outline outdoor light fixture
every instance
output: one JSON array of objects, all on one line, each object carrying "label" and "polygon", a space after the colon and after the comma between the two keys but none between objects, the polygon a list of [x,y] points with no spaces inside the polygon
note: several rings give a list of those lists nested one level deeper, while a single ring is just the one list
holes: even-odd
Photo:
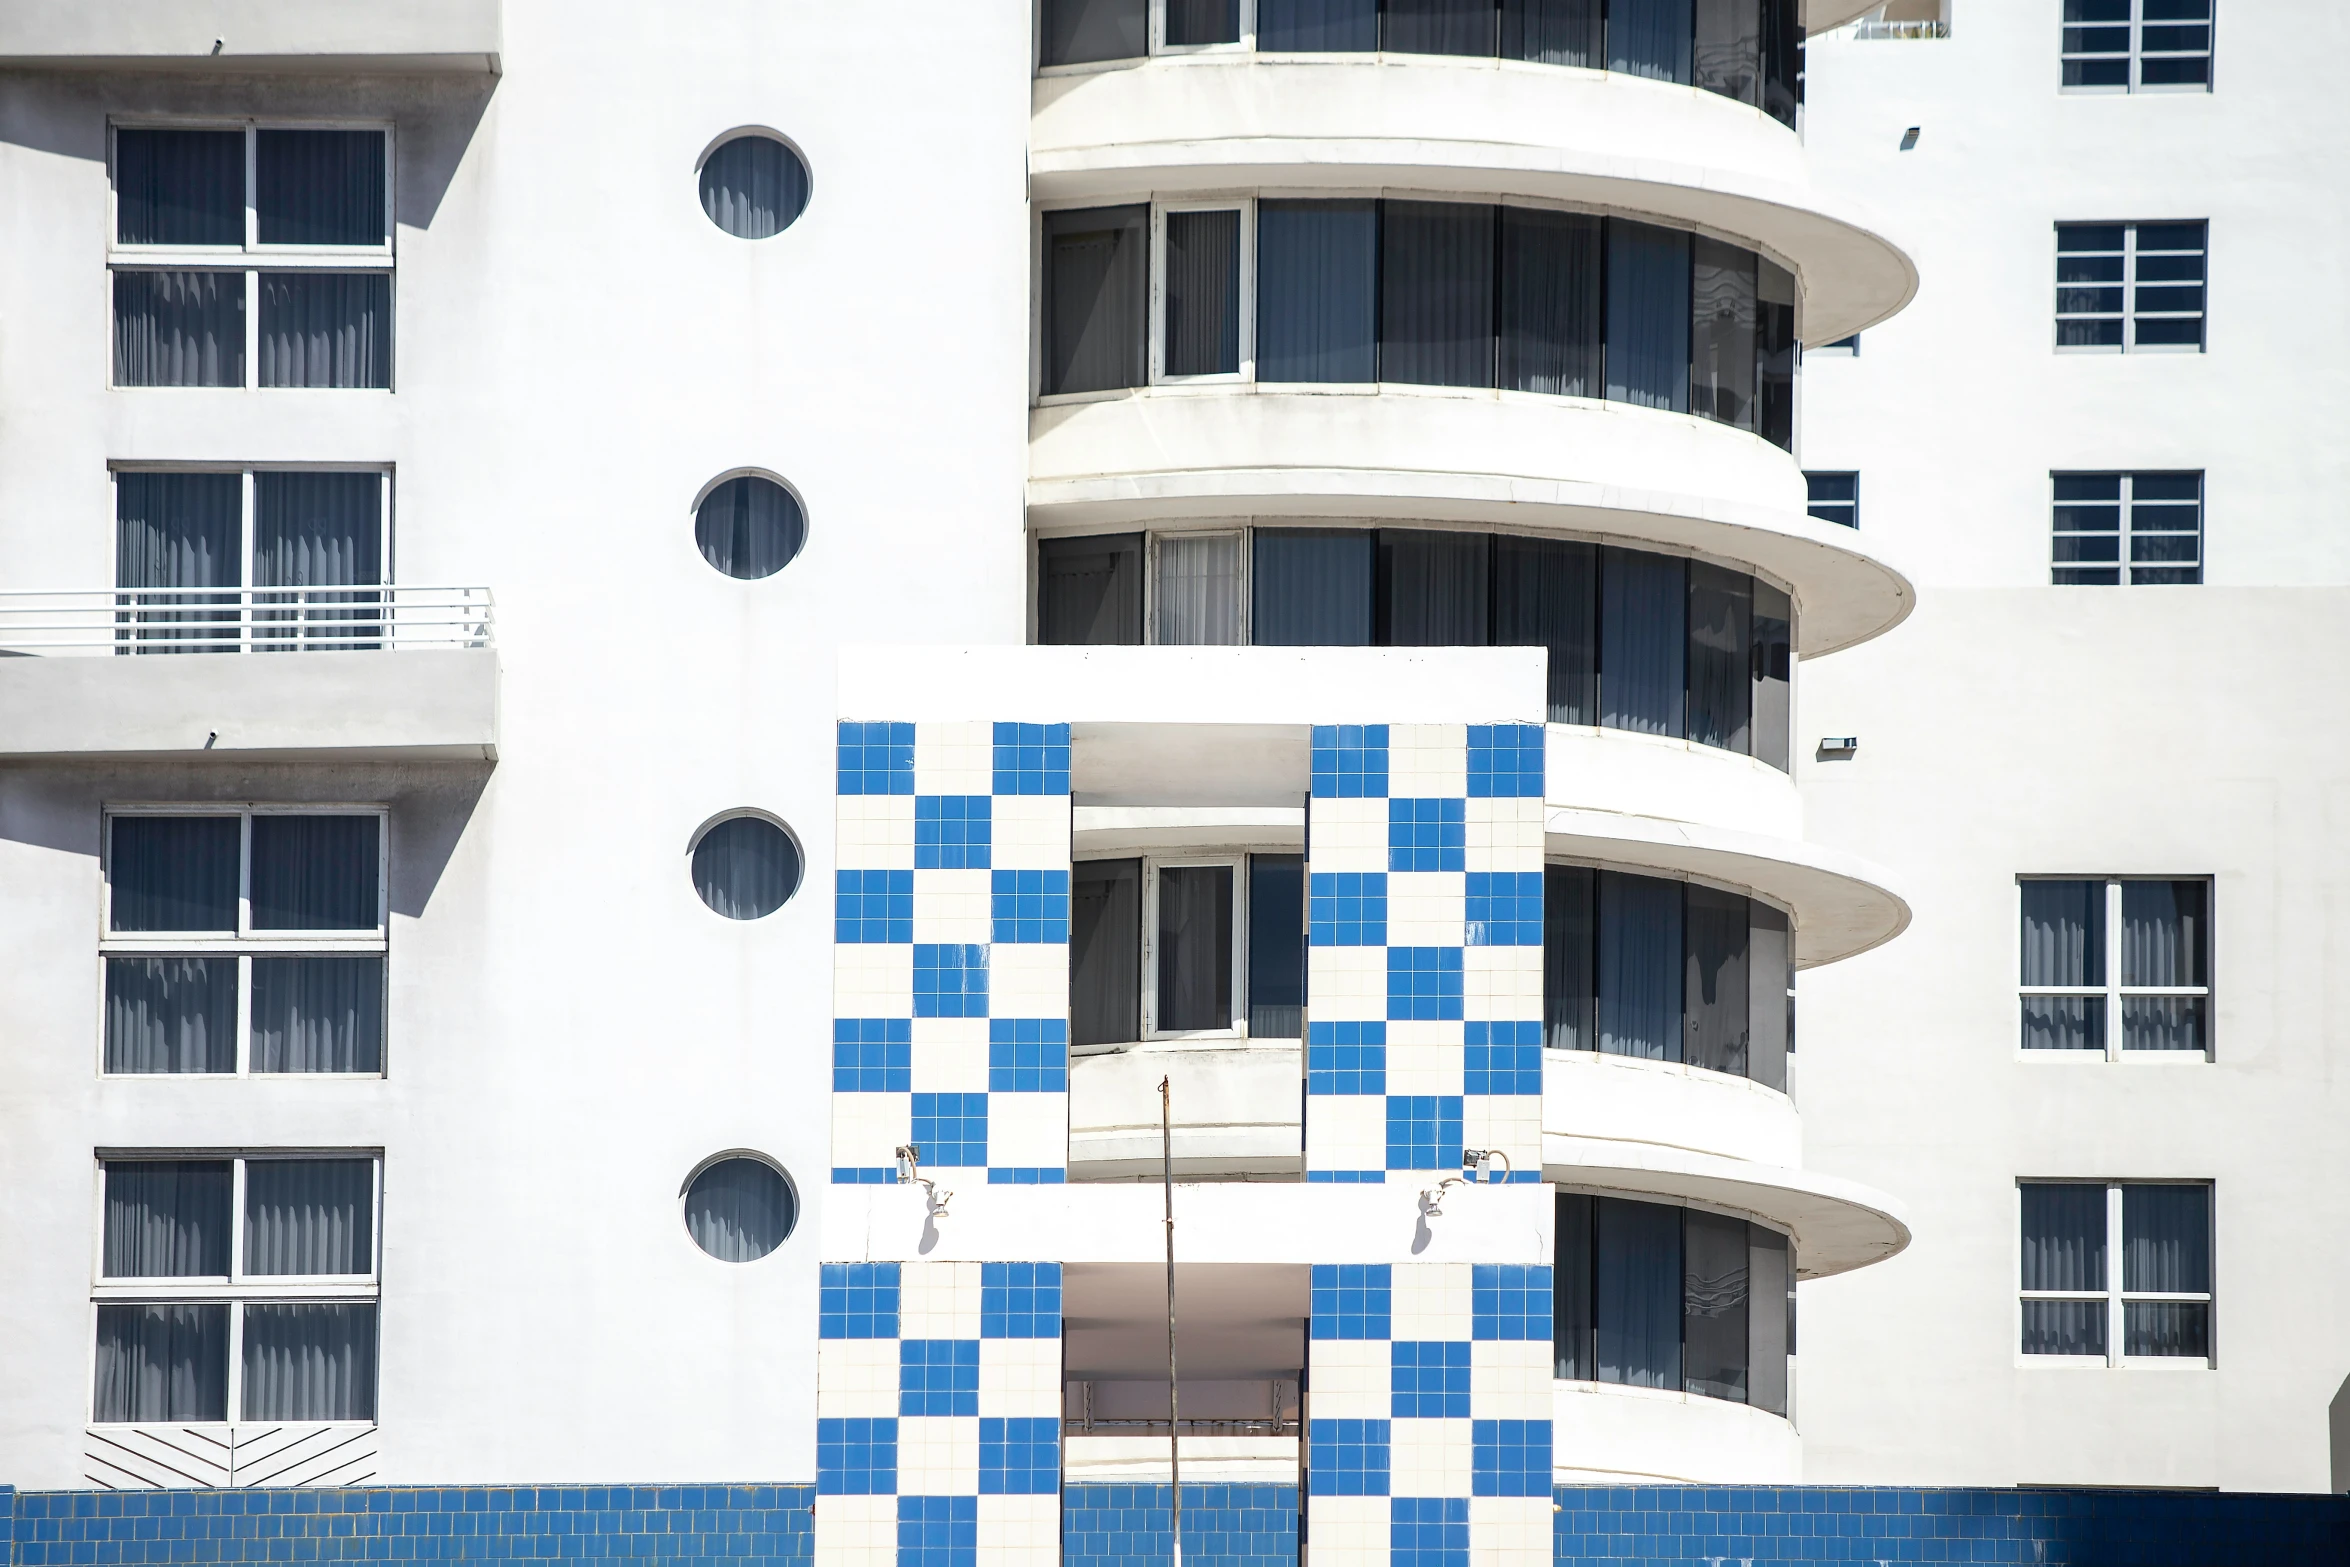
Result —
[{"label": "outdoor light fixture", "polygon": [[1912,150],[1917,146],[1921,132],[1921,127],[1913,126],[1906,129],[1900,144],[1900,150],[1905,151]]},{"label": "outdoor light fixture", "polygon": [[1841,736],[1837,737],[1823,737],[1818,741],[1817,753],[1820,758],[1849,758],[1856,753],[1859,742],[1857,736]]},{"label": "outdoor light fixture", "polygon": [[[1444,1191],[1454,1185],[1492,1184],[1497,1181],[1506,1183],[1514,1171],[1508,1156],[1501,1150],[1464,1149],[1462,1161],[1463,1174],[1448,1177],[1435,1188],[1422,1193],[1422,1210],[1426,1217],[1442,1216],[1441,1202]],[[1497,1177],[1492,1174],[1498,1164],[1501,1174]]]},{"label": "outdoor light fixture", "polygon": [[939,1189],[933,1181],[919,1174],[919,1145],[900,1145],[895,1148],[896,1182],[900,1185],[918,1185],[925,1189],[928,1213],[934,1217],[946,1215],[953,1191]]}]

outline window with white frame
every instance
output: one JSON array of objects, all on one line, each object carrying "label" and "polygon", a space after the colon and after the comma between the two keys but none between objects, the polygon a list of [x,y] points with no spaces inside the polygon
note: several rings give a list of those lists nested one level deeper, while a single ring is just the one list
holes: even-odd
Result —
[{"label": "window with white frame", "polygon": [[102,1070],[109,1074],[380,1074],[383,1070],[387,939],[385,813],[345,807],[175,807],[116,807],[106,820],[106,907],[101,946],[103,993]]},{"label": "window with white frame", "polygon": [[372,650],[382,647],[391,557],[391,475],[387,469],[213,469],[123,467],[115,470],[117,643],[124,652],[155,654],[249,651]]},{"label": "window with white frame", "polygon": [[[2021,1231],[2020,1353],[2075,1363],[2211,1363],[2213,1290],[2212,1185],[2201,1182],[2025,1182],[2019,1183]],[[2113,1258],[2113,1238],[2119,1236],[2121,1256]]]},{"label": "window with white frame", "polygon": [[1807,511],[1810,516],[1854,529],[1859,527],[1858,473],[1849,471],[1810,471],[1805,474],[1807,485]]},{"label": "window with white frame", "polygon": [[110,1154],[99,1161],[100,1244],[94,1285],[95,1343],[92,1422],[99,1425],[249,1421],[373,1422],[376,1412],[378,1311],[380,1292],[380,1156],[371,1150],[276,1154]]},{"label": "window with white frame", "polygon": [[2163,222],[2069,223],[2057,225],[2056,347],[2061,351],[2110,352],[2203,352],[2206,346],[2208,223],[2196,220]]},{"label": "window with white frame", "polygon": [[2203,879],[2083,879],[2029,878],[2021,881],[2021,1047],[2028,1051],[2090,1052],[2111,1059],[2143,1053],[2208,1057],[2211,1049],[2211,883]]},{"label": "window with white frame", "polygon": [[115,124],[112,128],[113,219],[108,254],[113,296],[113,383],[119,387],[390,388],[392,366],[393,164],[388,126],[246,123]]},{"label": "window with white frame", "polygon": [[1082,1046],[1170,1039],[1299,1039],[1304,999],[1304,861],[1299,854],[1202,853],[1077,861],[1072,874],[1071,973],[1072,1044]]},{"label": "window with white frame", "polygon": [[2064,0],[2062,48],[2063,89],[2070,92],[2210,91],[2212,83],[2213,20],[2214,0]]},{"label": "window with white frame", "polygon": [[2054,504],[2051,559],[2052,583],[2059,585],[2193,585],[2202,582],[2203,473],[2197,472],[2053,473]]}]

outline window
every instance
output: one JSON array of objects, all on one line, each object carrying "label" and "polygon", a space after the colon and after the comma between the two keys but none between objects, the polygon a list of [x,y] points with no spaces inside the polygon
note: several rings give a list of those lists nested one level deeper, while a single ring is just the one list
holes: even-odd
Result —
[{"label": "window", "polygon": [[1543,882],[1545,1046],[1677,1062],[1746,1078],[1768,1088],[1785,1089],[1788,1054],[1793,1050],[1794,958],[1791,923],[1783,911],[1755,899],[1691,883],[1576,866],[1548,865]]},{"label": "window", "polygon": [[2055,585],[2119,585],[2125,580],[2132,585],[2190,585],[2202,582],[2202,472],[2159,472],[2155,473],[2056,473],[2052,477],[2055,498],[2051,572]]},{"label": "window", "polygon": [[382,128],[246,125],[209,127],[116,125],[113,130],[114,226],[109,254],[114,304],[113,384],[122,387],[390,388],[391,380],[393,245],[391,132]]},{"label": "window", "polygon": [[1861,351],[1861,335],[1857,333],[1803,351],[1806,357],[1858,357]]},{"label": "window", "polygon": [[120,809],[107,818],[107,910],[101,947],[105,989],[103,1070],[111,1074],[380,1074],[383,1065],[386,946],[384,814],[376,810],[231,807],[200,812]]},{"label": "window", "polygon": [[1796,1283],[1793,1250],[1786,1235],[1757,1223],[1678,1206],[1563,1192],[1556,1196],[1554,1292],[1554,1375],[1559,1379],[1664,1389],[1744,1403],[1778,1415],[1787,1415]]},{"label": "window", "polygon": [[796,495],[773,478],[758,474],[739,474],[714,483],[696,505],[695,542],[706,561],[718,571],[740,580],[759,580],[775,574],[794,559],[806,541],[806,516]]},{"label": "window", "polygon": [[2186,222],[2058,224],[2057,343],[2058,350],[2202,352],[2205,346],[2207,223],[2200,220]]},{"label": "window", "polygon": [[791,225],[805,209],[811,192],[809,171],[795,149],[770,133],[750,132],[726,138],[706,155],[698,174],[700,200],[712,224],[733,237],[755,240],[772,237]]},{"label": "window", "polygon": [[1272,200],[1065,210],[1045,213],[1039,388],[1048,397],[1207,379],[1295,383],[1387,383],[1485,388],[1609,399],[1707,417],[1791,448],[1794,412],[1795,286],[1793,275],[1750,250],[1680,230],[1556,209],[1448,201]]},{"label": "window", "polygon": [[2064,0],[2062,48],[2063,86],[2066,91],[2100,92],[2211,90],[2213,0]]},{"label": "window", "polygon": [[2210,1054],[2211,882],[2200,879],[2031,879],[2021,881],[2022,1049],[2091,1052],[2116,1060],[2125,1052]]},{"label": "window", "polygon": [[95,1299],[96,1357],[92,1423],[275,1421],[372,1422],[375,1417],[381,1159],[371,1152],[337,1155],[102,1159],[102,1216]]},{"label": "window", "polygon": [[1200,1037],[1297,1039],[1304,1001],[1305,947],[1303,857],[1286,853],[1080,861],[1073,869],[1071,917],[1072,1044],[1092,1045]]},{"label": "window", "polygon": [[1549,720],[1632,729],[1729,749],[1786,770],[1791,716],[1793,605],[1787,591],[1764,579],[1707,563],[1574,541],[1455,530],[1262,527],[1239,531],[1176,531],[1039,540],[1036,639],[1041,644],[1332,646],[1540,646],[1548,649]]},{"label": "window", "polygon": [[[2023,1183],[2019,1184],[2021,1215],[2021,1353],[2116,1365],[2136,1360],[2211,1363],[2212,1187],[2204,1183]],[[2118,1279],[2109,1259],[2109,1237],[2123,1237]]]},{"label": "window", "polygon": [[1859,525],[1858,473],[1853,472],[1806,472],[1808,491],[1807,511],[1812,517],[1856,529]]},{"label": "window", "polygon": [[756,1155],[738,1154],[711,1160],[693,1174],[682,1195],[687,1232],[702,1251],[719,1261],[737,1263],[753,1262],[774,1252],[795,1228],[799,1202],[786,1175],[774,1165]]},{"label": "window", "polygon": [[779,823],[760,814],[730,814],[704,827],[691,850],[691,878],[697,894],[713,912],[734,920],[756,920],[775,912],[795,893],[803,873],[803,858],[794,837]]}]

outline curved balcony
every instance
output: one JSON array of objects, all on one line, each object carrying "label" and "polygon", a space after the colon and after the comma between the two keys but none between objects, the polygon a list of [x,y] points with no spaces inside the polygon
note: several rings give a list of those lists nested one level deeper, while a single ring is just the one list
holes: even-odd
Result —
[{"label": "curved balcony", "polygon": [[1673,1483],[1794,1484],[1801,1480],[1801,1441],[1792,1423],[1780,1416],[1730,1401],[1682,1392],[1599,1383],[1558,1381],[1553,1383],[1553,1477],[1557,1484],[1614,1484],[1645,1480]]},{"label": "curved balcony", "polygon": [[1459,56],[1194,54],[1159,57],[1035,81],[1031,135],[1030,190],[1039,203],[1070,203],[1141,197],[1177,198],[1247,189],[1270,194],[1403,191],[1461,198],[1525,197],[1621,210],[1747,242],[1793,270],[1802,289],[1804,342],[1832,341],[1880,322],[1908,304],[1918,286],[1915,265],[1854,206],[1811,185],[1799,140],[1760,110],[1704,90],[1613,72]]},{"label": "curved balcony", "polygon": [[1678,1063],[1583,1051],[1544,1051],[1545,1127],[1563,1136],[1674,1148],[1759,1165],[1793,1168],[1801,1161],[1801,1120],[1793,1102],[1786,1094],[1742,1078]]},{"label": "curved balcony", "polygon": [[1074,1181],[1156,1178],[1163,1160],[1158,1081],[1169,1078],[1179,1112],[1169,1137],[1175,1174],[1181,1178],[1295,1178],[1302,1170],[1301,1112],[1302,1058],[1298,1041],[1258,1041],[1210,1046],[1159,1043],[1127,1045],[1100,1053],[1075,1055],[1071,1062],[1069,1172]]}]

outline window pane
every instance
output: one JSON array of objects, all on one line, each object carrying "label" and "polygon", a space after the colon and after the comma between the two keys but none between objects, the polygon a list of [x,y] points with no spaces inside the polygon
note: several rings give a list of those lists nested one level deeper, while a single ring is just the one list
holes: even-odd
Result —
[{"label": "window pane", "polygon": [[1796,322],[1796,284],[1792,274],[1766,259],[1757,257],[1757,319],[1756,323],[1757,405],[1754,431],[1783,450],[1792,451],[1795,407]]},{"label": "window pane", "polygon": [[1691,0],[1609,0],[1607,40],[1610,70],[1685,84],[1692,82],[1692,23]]},{"label": "window pane", "polygon": [[1158,874],[1157,981],[1156,1026],[1163,1031],[1222,1030],[1232,1025],[1233,868],[1228,866],[1163,868]]},{"label": "window pane", "polygon": [[98,1306],[93,1420],[99,1423],[156,1422],[215,1422],[227,1419],[228,1307],[224,1304],[141,1304]]},{"label": "window pane", "polygon": [[1302,855],[1257,855],[1249,859],[1249,891],[1248,1032],[1255,1038],[1292,1039],[1301,1037],[1306,968],[1304,924],[1304,863]]},{"label": "window pane", "polygon": [[755,240],[771,237],[791,225],[805,209],[811,193],[810,173],[796,152],[773,136],[748,134],[730,139],[710,154],[699,173],[699,194],[706,214],[721,231],[739,238]]},{"label": "window pane", "polygon": [[1041,63],[1048,66],[1144,57],[1147,49],[1147,0],[1044,0]]},{"label": "window pane", "polygon": [[1748,1026],[1749,1030],[1748,1077],[1761,1086],[1783,1090],[1786,1082],[1786,1055],[1791,1046],[1790,1013],[1794,973],[1791,935],[1786,914],[1758,900],[1749,900]]},{"label": "window pane", "polygon": [[2209,1001],[2202,997],[2124,997],[2121,1008],[2123,1050],[2169,1050],[2202,1052],[2208,1049],[2207,1021]]},{"label": "window pane", "polygon": [[1242,645],[1242,567],[1246,537],[1239,533],[1167,536],[1158,540],[1155,592],[1156,642],[1162,645]]},{"label": "window pane", "polygon": [[1757,259],[1754,254],[1700,235],[1692,240],[1691,285],[1692,412],[1750,432],[1757,428]]},{"label": "window pane", "polygon": [[242,1419],[251,1420],[372,1422],[376,1411],[377,1307],[372,1303],[304,1304],[248,1304],[244,1313]]},{"label": "window pane", "polygon": [[1378,0],[1259,0],[1257,22],[1257,46],[1260,52],[1372,52],[1378,48]]},{"label": "window pane", "polygon": [[1071,1038],[1074,1045],[1130,1042],[1139,1038],[1141,920],[1139,859],[1077,862],[1072,869],[1071,947]]},{"label": "window pane", "polygon": [[1164,365],[1168,375],[1233,374],[1239,371],[1240,215],[1239,210],[1172,212],[1166,216],[1166,289]]},{"label": "window pane", "polygon": [[1745,753],[1751,748],[1752,578],[1701,561],[1688,564],[1688,627],[1687,670],[1688,737],[1701,743]]},{"label": "window pane", "polygon": [[118,242],[125,245],[242,246],[244,242],[244,137],[242,132],[118,128],[115,133],[115,193]]},{"label": "window pane", "polygon": [[259,384],[264,387],[389,388],[392,281],[388,273],[267,272],[260,274]]},{"label": "window pane", "polygon": [[255,647],[265,650],[305,647],[363,651],[381,648],[382,595],[379,591],[332,592],[319,589],[383,583],[382,477],[376,473],[256,473],[253,583],[256,588],[304,590],[258,596],[256,614]]},{"label": "window pane", "polygon": [[230,1165],[228,1161],[142,1161],[108,1161],[104,1171],[105,1200],[103,1276],[110,1278],[169,1277],[226,1277],[230,1270]]},{"label": "window pane", "polygon": [[2105,1003],[2102,997],[2030,996],[2022,998],[2022,1049],[2085,1050],[2103,1051],[2106,1047]]},{"label": "window pane", "polygon": [[256,235],[261,244],[381,246],[386,240],[385,136],[379,131],[300,130],[263,129],[256,132]]},{"label": "window pane", "polygon": [[1558,723],[1589,724],[1596,723],[1598,551],[1589,543],[1499,535],[1494,538],[1491,642],[1497,646],[1539,646],[1547,649],[1548,719]]},{"label": "window pane", "polygon": [[1685,1387],[1689,1393],[1741,1402],[1747,1398],[1749,1340],[1750,1288],[1748,1225],[1742,1221],[1692,1210],[1684,1215],[1684,1315]]},{"label": "window pane", "polygon": [[698,896],[714,912],[731,919],[750,920],[766,917],[788,901],[799,885],[803,869],[801,853],[791,836],[775,823],[756,816],[739,815],[719,821],[704,832],[693,848],[689,871]]},{"label": "window pane", "polygon": [[2093,880],[2034,880],[2022,881],[2022,983],[2028,986],[2100,986],[2104,984],[2104,883]]},{"label": "window pane", "polygon": [[1685,1035],[1684,1060],[1695,1066],[1739,1076],[1747,1075],[1748,1063],[1749,980],[1748,973],[1749,906],[1745,897],[1691,884],[1684,891],[1686,965],[1684,983]]},{"label": "window pane", "polygon": [[175,272],[118,270],[114,275],[114,381],[120,387],[243,387],[245,380],[245,275],[240,272]]},{"label": "window pane", "polygon": [[384,959],[378,954],[322,956],[256,956],[252,961],[253,985],[250,1070],[259,1073],[373,1073],[382,1070]]},{"label": "window pane", "polygon": [[[122,472],[115,476],[118,515],[116,585],[121,588],[238,588],[242,580],[242,479],[235,473]],[[237,594],[188,594],[183,591],[139,596],[136,609],[117,617],[129,623],[116,637],[142,653],[234,651],[238,637]]]},{"label": "window pane", "polygon": [[372,1275],[373,1159],[253,1159],[246,1164],[243,1272],[249,1276]]},{"label": "window pane", "polygon": [[687,1230],[701,1251],[720,1261],[745,1264],[773,1253],[788,1237],[796,1223],[797,1203],[788,1181],[772,1166],[757,1158],[738,1157],[720,1160],[695,1175],[684,1197]]},{"label": "window pane", "polygon": [[1605,0],[1501,0],[1501,57],[1563,66],[1604,69],[1603,27]]},{"label": "window pane", "polygon": [[2145,1184],[2122,1187],[2125,1256],[2123,1285],[2125,1292],[2208,1293],[2212,1286],[2210,1258],[2210,1188],[2201,1185]]},{"label": "window pane", "polygon": [[2022,1302],[2022,1352],[2029,1355],[2062,1355],[2103,1357],[2106,1353],[2106,1332],[2108,1309],[2104,1301],[2069,1301],[2027,1300]]},{"label": "window pane", "polygon": [[2021,1288],[2027,1291],[2103,1291],[2106,1287],[2106,1189],[2092,1184],[2028,1184],[2021,1185],[2022,1245]]},{"label": "window pane", "polygon": [[239,884],[240,824],[238,817],[160,816],[125,816],[111,819],[110,889],[110,929],[119,932],[168,931],[236,931]]},{"label": "window pane", "polygon": [[371,815],[263,814],[252,819],[251,920],[253,929],[372,930],[379,927],[379,847],[381,818]]},{"label": "window pane", "polygon": [[1555,1197],[1553,1304],[1554,1308],[1554,1375],[1565,1380],[1596,1380],[1597,1371],[1593,1340],[1593,1285],[1592,1272],[1596,1199],[1588,1195],[1561,1192]]},{"label": "window pane", "polygon": [[1605,1198],[1595,1200],[1597,1380],[1636,1386],[1681,1389],[1684,1292],[1681,1237],[1683,1209],[1654,1204]]},{"label": "window pane", "polygon": [[1261,528],[1254,531],[1252,641],[1259,646],[1369,646],[1372,641],[1374,554],[1374,535],[1368,531],[1331,531]]},{"label": "window pane", "polygon": [[1378,532],[1377,643],[1383,646],[1485,646],[1488,640],[1490,538],[1486,534],[1388,529]]},{"label": "window pane", "polygon": [[2124,1355],[2205,1358],[2209,1353],[2209,1305],[2204,1303],[2128,1301],[2124,1305]]},{"label": "window pane", "polygon": [[1687,587],[1682,559],[1607,547],[1602,554],[1600,693],[1601,725],[1679,738],[1684,732],[1684,663],[1686,644]]},{"label": "window pane", "polygon": [[1791,129],[1796,126],[1802,68],[1804,30],[1798,0],[1762,0],[1763,93],[1762,107],[1767,114]]},{"label": "window pane", "polygon": [[1602,219],[1586,215],[1508,206],[1501,208],[1498,382],[1505,389],[1584,397],[1600,396],[1602,261]]},{"label": "window pane", "polygon": [[111,956],[106,959],[106,1071],[110,1073],[226,1073],[235,1071],[236,960],[229,957],[173,956]]},{"label": "window pane", "polygon": [[1552,1049],[1593,1051],[1599,1047],[1594,1031],[1595,983],[1595,872],[1589,868],[1551,865],[1544,870],[1544,974],[1545,1046]]},{"label": "window pane", "polygon": [[1380,341],[1378,378],[1388,382],[1479,387],[1494,385],[1494,256],[1496,208],[1478,203],[1385,201],[1381,220]]},{"label": "window pane", "polygon": [[782,485],[759,475],[739,475],[715,485],[696,508],[696,547],[712,567],[739,580],[757,580],[773,575],[794,559],[805,543],[807,528],[804,510],[796,497]]},{"label": "window pane", "polygon": [[1370,382],[1375,376],[1378,204],[1364,201],[1271,201],[1259,202],[1257,379],[1262,382]]},{"label": "window pane", "polygon": [[1793,1349],[1792,1329],[1796,1284],[1793,1253],[1787,1236],[1758,1225],[1749,1225],[1749,1404],[1780,1416],[1787,1414],[1788,1357]]},{"label": "window pane", "polygon": [[1784,591],[1758,578],[1753,580],[1753,615],[1751,628],[1752,752],[1756,759],[1783,771],[1789,770],[1791,752],[1793,615],[1791,597]]},{"label": "window pane", "polygon": [[1689,411],[1691,297],[1690,236],[1683,232],[1613,218],[1608,223],[1606,395],[1609,399],[1680,412]]},{"label": "window pane", "polygon": [[1165,43],[1176,47],[1238,42],[1240,38],[1239,0],[1165,0]]},{"label": "window pane", "polygon": [[1147,220],[1146,207],[1129,206],[1046,213],[1044,217],[1045,259],[1045,330],[1043,391],[1050,395],[1139,386],[1145,383]]},{"label": "window pane", "polygon": [[2122,983],[2126,986],[2201,986],[2210,983],[2206,957],[2208,934],[2205,912],[2209,884],[2199,880],[2175,881],[2125,881],[2122,885]]},{"label": "window pane", "polygon": [[1603,871],[1598,874],[1598,961],[1597,984],[1598,1048],[1601,1052],[1670,1061],[1682,1060],[1683,972],[1682,883]]},{"label": "window pane", "polygon": [[1693,63],[1694,86],[1758,107],[1762,106],[1762,0],[1695,0]]},{"label": "window pane", "polygon": [[1496,8],[1493,0],[1385,0],[1383,49],[1398,53],[1492,57],[1496,48]]},{"label": "window pane", "polygon": [[1043,645],[1140,645],[1143,640],[1143,606],[1142,535],[1123,535],[1041,540],[1039,544],[1038,642]]}]

